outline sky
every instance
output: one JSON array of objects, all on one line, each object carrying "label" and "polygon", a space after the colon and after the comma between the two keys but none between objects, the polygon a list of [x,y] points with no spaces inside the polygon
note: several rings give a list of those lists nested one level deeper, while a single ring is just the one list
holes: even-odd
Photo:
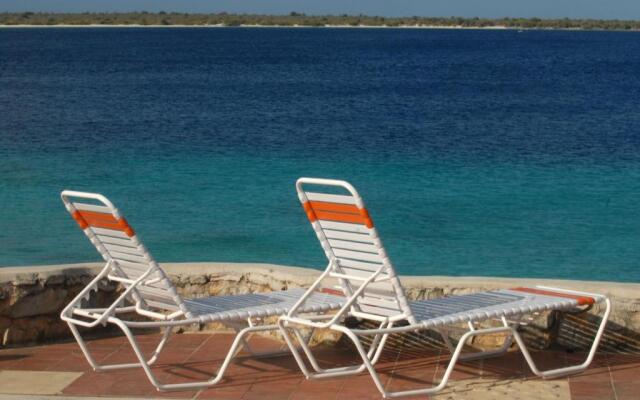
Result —
[{"label": "sky", "polygon": [[274,14],[287,14],[292,11],[314,14],[359,14],[389,16],[451,16],[497,18],[501,17],[580,18],[609,19],[640,19],[640,0],[54,0],[0,0],[0,12],[42,11],[47,12],[94,12],[161,11],[198,12],[206,13],[215,12]]}]

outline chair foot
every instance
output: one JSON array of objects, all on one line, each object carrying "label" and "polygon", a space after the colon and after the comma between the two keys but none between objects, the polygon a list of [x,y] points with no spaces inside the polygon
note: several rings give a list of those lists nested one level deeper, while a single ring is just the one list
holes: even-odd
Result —
[{"label": "chair foot", "polygon": [[592,362],[599,344],[604,332],[611,310],[611,303],[609,299],[605,297],[605,311],[602,317],[602,320],[599,326],[587,357],[583,363],[577,365],[543,371],[538,369],[523,340],[517,331],[513,330],[513,335],[520,349],[532,372],[536,375],[544,379],[551,379],[563,376],[579,373],[587,369]]}]

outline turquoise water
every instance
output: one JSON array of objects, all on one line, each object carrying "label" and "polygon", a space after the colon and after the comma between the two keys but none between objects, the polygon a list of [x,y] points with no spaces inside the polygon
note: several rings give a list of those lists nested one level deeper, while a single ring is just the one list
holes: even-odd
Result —
[{"label": "turquoise water", "polygon": [[100,258],[62,207],[58,194],[64,188],[102,192],[116,203],[159,261],[216,261],[265,262],[323,268],[325,259],[296,197],[293,183],[299,175],[347,179],[361,191],[395,265],[402,274],[482,275],[590,279],[640,282],[640,101],[640,43],[637,33],[434,30],[231,29],[34,29],[0,30],[0,266],[94,261]]}]

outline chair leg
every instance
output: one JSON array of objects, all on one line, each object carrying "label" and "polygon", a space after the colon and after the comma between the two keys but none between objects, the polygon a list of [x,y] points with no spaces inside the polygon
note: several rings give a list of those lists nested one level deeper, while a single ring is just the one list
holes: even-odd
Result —
[{"label": "chair leg", "polygon": [[543,371],[538,369],[529,352],[523,340],[517,331],[513,330],[513,334],[524,357],[533,373],[545,379],[549,379],[571,374],[579,373],[585,370],[592,362],[605,329],[606,324],[611,311],[611,303],[608,297],[605,301],[605,311],[602,317],[602,320],[597,331],[586,359],[583,363],[576,365]]},{"label": "chair leg", "polygon": [[374,366],[370,361],[365,350],[356,334],[347,328],[340,326],[334,327],[344,333],[354,344],[358,353],[362,359],[365,367],[368,371],[380,393],[386,398],[392,398],[419,395],[428,395],[436,393],[443,389],[446,385],[453,370],[459,358],[466,340],[473,336],[487,333],[491,333],[504,331],[509,328],[499,327],[501,328],[490,328],[486,330],[482,330],[468,331],[462,336],[453,353],[450,361],[439,384],[429,388],[402,391],[392,392],[387,392],[384,387]]},{"label": "chair leg", "polygon": [[[132,363],[110,364],[101,365],[97,363],[91,354],[77,327],[73,323],[68,322],[69,327],[83,354],[90,365],[95,371],[104,371],[122,369],[135,368],[142,367],[141,363]],[[149,358],[150,359],[144,361],[148,364],[146,365],[151,365],[156,362],[160,353],[166,344],[171,333],[171,328],[167,327],[164,331],[163,335],[156,348]]]},{"label": "chair leg", "polygon": [[253,332],[275,330],[279,328],[275,325],[251,326],[240,331],[236,336],[224,360],[214,375],[208,380],[204,381],[168,384],[163,384],[159,382],[153,373],[148,362],[145,359],[130,329],[126,324],[119,320],[112,319],[111,321],[121,329],[129,341],[132,348],[138,359],[140,365],[143,369],[152,385],[159,391],[170,391],[192,389],[202,389],[213,386],[221,381],[228,367],[245,339],[245,336]]},{"label": "chair leg", "polygon": [[[311,379],[356,374],[362,372],[365,368],[364,364],[353,366],[343,367],[328,369],[324,369],[320,367],[316,359],[308,345],[302,340],[300,340],[300,334],[296,328],[288,327],[284,320],[279,320],[278,323],[282,335],[290,351],[297,363],[300,369],[307,379]],[[303,351],[312,367],[315,372],[310,371],[305,362],[293,339],[288,330],[291,329],[295,334]]]},{"label": "chair leg", "polygon": [[119,327],[129,342],[139,362],[131,363],[99,365],[91,354],[85,342],[77,328],[74,324],[68,323],[72,333],[85,357],[93,369],[97,371],[105,371],[132,368],[143,368],[150,382],[158,391],[166,391],[207,388],[216,384],[222,379],[230,363],[246,342],[246,336],[259,331],[278,330],[278,325],[253,326],[238,330],[235,338],[221,365],[215,375],[210,379],[206,381],[192,382],[172,384],[163,384],[159,382],[150,368],[157,360],[160,353],[166,344],[171,332],[171,327],[166,327],[159,343],[154,351],[147,360],[139,347],[134,335],[126,324],[119,320],[111,319],[111,322]]},{"label": "chair leg", "polygon": [[[300,369],[307,379],[309,379],[312,373],[310,372],[305,363],[292,338],[287,329],[286,322],[280,318],[278,321],[278,326],[283,337],[292,354]],[[307,352],[307,348],[303,346],[303,349],[312,364],[315,362],[315,358],[309,357],[309,353]]]},{"label": "chair leg", "polygon": [[[307,342],[303,339],[301,334],[298,329],[287,325],[286,321],[280,319],[278,322],[282,336],[284,337],[286,343],[304,375],[308,379],[317,379],[358,374],[362,372],[366,369],[365,365],[361,364],[343,367],[329,368],[324,368],[320,367]],[[389,334],[376,334],[371,344],[367,353],[367,357],[373,366],[379,359]],[[299,344],[311,366],[315,372],[311,372],[308,368],[303,359],[288,330],[293,331]]]}]

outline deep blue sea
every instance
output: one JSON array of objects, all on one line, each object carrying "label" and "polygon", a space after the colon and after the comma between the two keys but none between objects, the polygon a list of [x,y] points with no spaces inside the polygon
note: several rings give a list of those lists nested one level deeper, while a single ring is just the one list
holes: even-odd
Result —
[{"label": "deep blue sea", "polygon": [[264,262],[324,268],[324,255],[297,200],[293,183],[300,176],[341,178],[352,182],[360,191],[400,274],[542,277],[640,282],[640,33],[610,32],[378,29],[258,29],[239,28],[193,29],[77,29],[0,29],[0,266],[99,261],[99,256],[63,208],[58,194],[63,188],[101,192],[117,204],[159,262],[198,261]]}]

